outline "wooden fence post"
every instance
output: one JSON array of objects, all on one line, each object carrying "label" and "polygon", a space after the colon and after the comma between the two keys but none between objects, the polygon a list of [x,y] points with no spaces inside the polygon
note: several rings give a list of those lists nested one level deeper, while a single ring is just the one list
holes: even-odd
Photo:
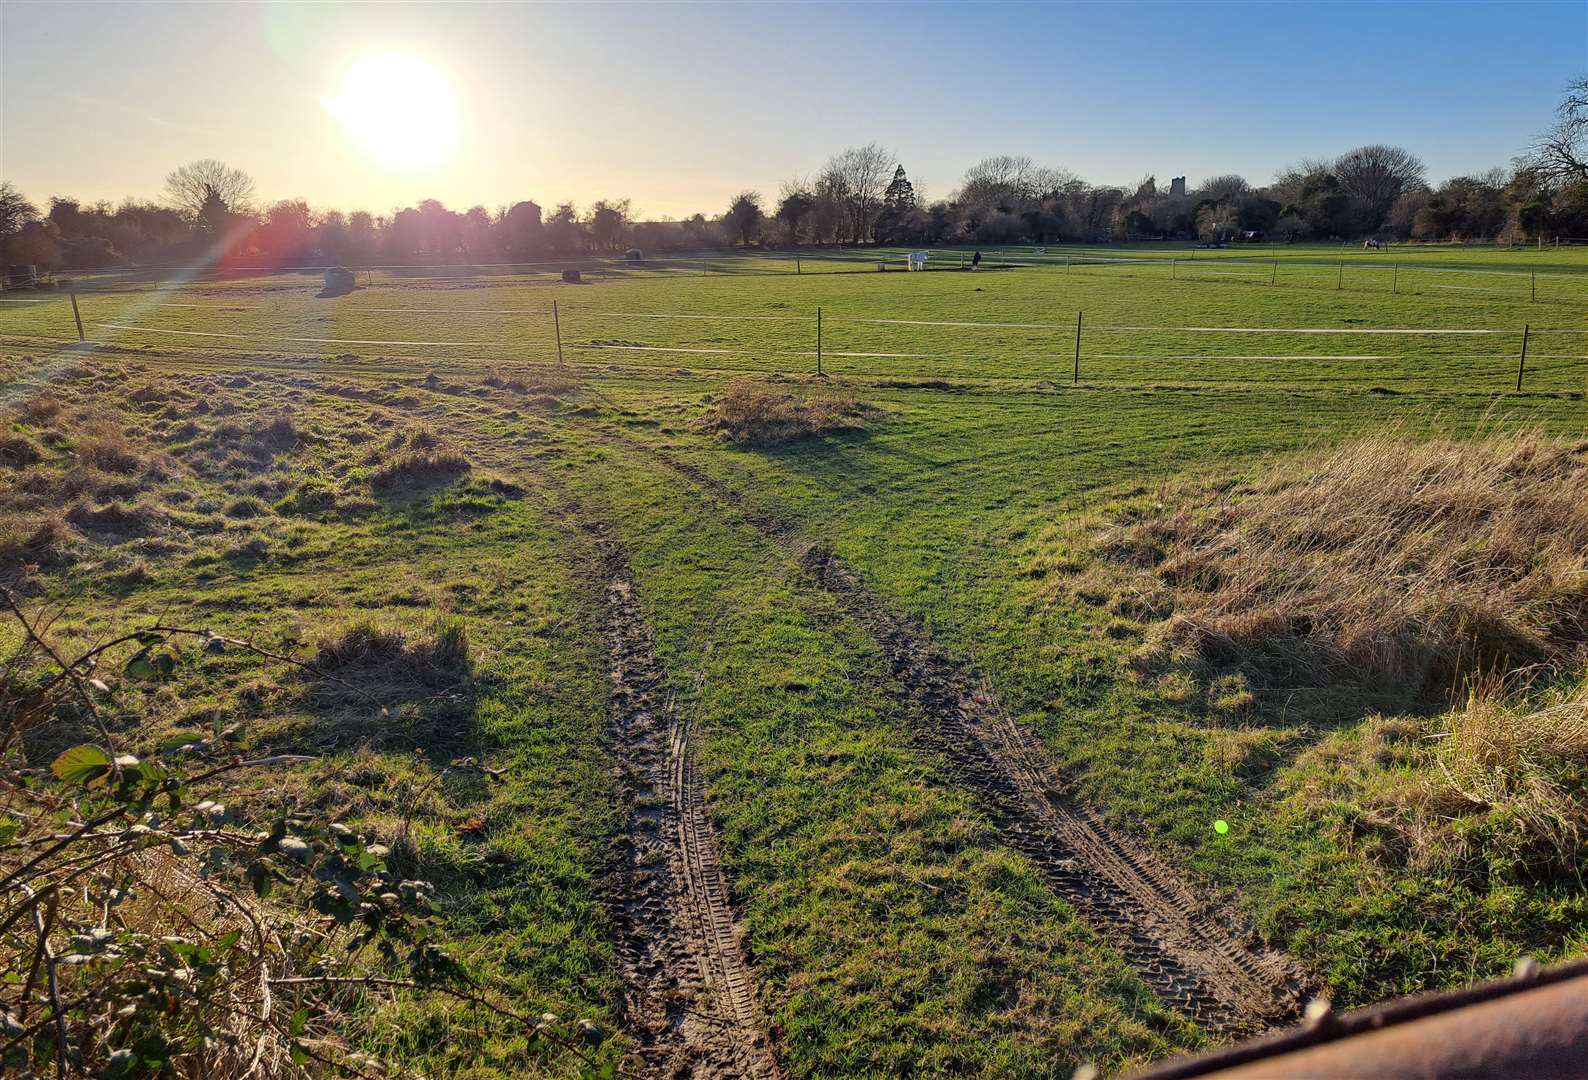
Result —
[{"label": "wooden fence post", "polygon": [[1394,263],[1392,269],[1392,293],[1398,293],[1398,263]]},{"label": "wooden fence post", "polygon": [[796,272],[798,276],[802,274],[801,260],[800,257],[797,253],[795,258],[796,264]]},{"label": "wooden fence post", "polygon": [[73,314],[79,341],[86,341],[78,305],[76,290],[74,289],[69,292]]},{"label": "wooden fence post", "polygon": [[817,372],[818,376],[822,376],[823,372],[822,365],[822,308],[818,307],[816,313],[816,350]]},{"label": "wooden fence post", "polygon": [[1528,345],[1530,326],[1526,324],[1524,326],[1524,333],[1518,367],[1516,388],[1517,392],[1521,392],[1523,383],[1523,376]]},{"label": "wooden fence post", "polygon": [[1278,259],[1273,260],[1273,266],[1271,276],[1271,284],[1275,284],[1277,280]]},{"label": "wooden fence post", "polygon": [[1337,292],[1343,287],[1343,273],[1345,266],[1344,262],[1340,263],[1337,278]]},{"label": "wooden fence post", "polygon": [[1078,311],[1077,315],[1075,344],[1074,355],[1074,368],[1072,384],[1078,384],[1082,329],[1082,312]]},{"label": "wooden fence post", "polygon": [[1177,280],[1177,259],[1171,258],[1171,272],[1172,280]]},{"label": "wooden fence post", "polygon": [[553,305],[554,330],[555,332],[558,366],[561,367],[565,366],[564,361],[562,341],[560,333],[560,319],[557,302],[554,298]]},{"label": "wooden fence post", "polygon": [[1536,272],[1531,273],[1531,302],[1536,302]]}]

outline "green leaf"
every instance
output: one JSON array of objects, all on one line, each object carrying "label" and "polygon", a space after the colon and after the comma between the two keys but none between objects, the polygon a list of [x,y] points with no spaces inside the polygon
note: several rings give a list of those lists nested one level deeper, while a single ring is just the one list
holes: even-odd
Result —
[{"label": "green leaf", "polygon": [[167,677],[174,671],[176,664],[175,659],[170,653],[162,651],[157,653],[152,652],[147,646],[135,653],[126,661],[123,671],[126,676],[137,679],[148,680]]},{"label": "green leaf", "polygon": [[79,745],[63,752],[52,763],[52,772],[61,781],[67,783],[87,784],[109,773],[112,765],[112,759],[105,751],[93,745]]},{"label": "green leaf", "polygon": [[301,1008],[293,1013],[289,1021],[288,1028],[289,1035],[295,1037],[303,1033],[308,1022],[309,1014],[307,1010]]},{"label": "green leaf", "polygon": [[150,679],[155,677],[156,672],[149,658],[149,649],[146,647],[141,649],[128,658],[124,665],[123,671],[126,676],[137,679]]},{"label": "green leaf", "polygon": [[256,895],[262,898],[268,896],[272,889],[273,883],[268,869],[261,861],[254,861],[247,867],[246,874]]},{"label": "green leaf", "polygon": [[20,831],[21,823],[14,819],[4,818],[0,820],[0,844],[9,843]]},{"label": "green leaf", "polygon": [[199,732],[182,732],[168,737],[161,741],[160,746],[161,751],[169,752],[204,741],[205,736]]}]

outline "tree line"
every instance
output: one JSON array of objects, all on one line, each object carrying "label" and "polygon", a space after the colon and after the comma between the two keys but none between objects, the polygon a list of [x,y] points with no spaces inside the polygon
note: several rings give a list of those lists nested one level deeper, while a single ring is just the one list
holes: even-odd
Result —
[{"label": "tree line", "polygon": [[1588,237],[1588,76],[1570,83],[1551,127],[1509,166],[1429,185],[1422,162],[1405,148],[1370,144],[1329,159],[1305,160],[1282,170],[1263,187],[1232,173],[1165,190],[1153,175],[1127,187],[1092,184],[1064,169],[1044,167],[1025,156],[993,156],[971,166],[948,197],[929,201],[912,183],[903,165],[879,143],[849,148],[832,156],[814,176],[790,179],[770,202],[760,192],[745,190],[719,215],[657,221],[634,220],[629,199],[603,199],[583,208],[566,201],[547,211],[534,200],[456,211],[431,198],[386,214],[317,210],[299,198],[257,207],[249,175],[215,160],[200,160],[170,172],[162,202],[85,203],[58,195],[42,211],[8,183],[0,183],[0,248],[6,264],[29,263],[53,270],[206,262],[244,266],[350,265],[529,261],[638,249],[653,254],[739,247],[1044,243],[1160,239],[1224,242],[1259,238],[1292,241],[1379,237],[1424,240],[1478,239],[1517,243],[1563,236]]}]

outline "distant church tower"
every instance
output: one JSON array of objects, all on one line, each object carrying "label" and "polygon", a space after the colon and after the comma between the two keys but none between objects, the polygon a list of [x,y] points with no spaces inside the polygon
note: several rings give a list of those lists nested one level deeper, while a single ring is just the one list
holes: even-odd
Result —
[{"label": "distant church tower", "polygon": [[1186,187],[1186,178],[1183,176],[1172,178],[1169,194],[1172,196],[1184,196],[1187,194]]}]

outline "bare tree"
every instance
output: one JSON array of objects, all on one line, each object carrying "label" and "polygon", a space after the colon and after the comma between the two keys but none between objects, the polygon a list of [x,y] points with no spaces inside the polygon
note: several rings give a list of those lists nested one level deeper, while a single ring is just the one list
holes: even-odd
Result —
[{"label": "bare tree", "polygon": [[1201,197],[1222,203],[1243,195],[1251,191],[1251,186],[1245,178],[1236,174],[1226,174],[1210,178],[1200,185],[1198,193]]},{"label": "bare tree", "polygon": [[1340,156],[1334,163],[1332,171],[1344,192],[1361,203],[1371,213],[1373,228],[1379,224],[1402,193],[1426,186],[1423,163],[1413,154],[1403,148],[1377,144],[1358,148]]},{"label": "bare tree", "polygon": [[882,199],[891,175],[894,162],[892,154],[876,142],[849,148],[829,159],[818,182],[818,190],[825,190],[838,204],[842,211],[844,231],[853,243],[864,243],[869,239],[874,221],[882,206]]},{"label": "bare tree", "polygon": [[954,199],[963,204],[1017,212],[1033,208],[1043,200],[1067,189],[1076,182],[1076,177],[1065,170],[1039,167],[1028,157],[1021,155],[1000,155],[984,159],[968,169]]},{"label": "bare tree", "polygon": [[253,180],[248,174],[214,159],[201,159],[173,170],[167,175],[165,184],[168,201],[179,209],[195,216],[217,213],[232,214],[245,210],[255,194]]},{"label": "bare tree", "polygon": [[1525,161],[1545,182],[1588,181],[1588,74],[1568,82],[1564,99],[1557,108],[1555,124],[1535,140]]}]

